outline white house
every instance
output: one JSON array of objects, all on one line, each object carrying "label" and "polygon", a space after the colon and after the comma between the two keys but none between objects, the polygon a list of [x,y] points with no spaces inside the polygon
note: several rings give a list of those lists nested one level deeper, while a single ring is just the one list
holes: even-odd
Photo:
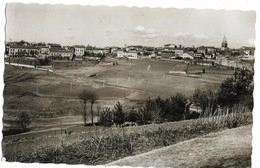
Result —
[{"label": "white house", "polygon": [[86,46],[80,45],[75,45],[74,48],[74,54],[77,56],[83,56],[84,55],[85,47]]},{"label": "white house", "polygon": [[117,57],[118,58],[122,58],[126,56],[125,52],[122,50],[118,50],[116,51]]},{"label": "white house", "polygon": [[9,51],[8,55],[11,56],[15,57],[26,56],[34,56],[38,53],[38,49],[36,47],[32,46],[11,46],[9,47]]},{"label": "white house", "polygon": [[186,53],[183,54],[179,56],[182,58],[185,59],[194,59],[193,56],[190,55]]},{"label": "white house", "polygon": [[127,58],[130,59],[138,59],[138,55],[137,52],[131,51],[133,52],[130,52],[126,53]]},{"label": "white house", "polygon": [[54,57],[58,57],[67,58],[71,59],[73,56],[73,51],[71,50],[64,50],[50,49],[49,56]]}]

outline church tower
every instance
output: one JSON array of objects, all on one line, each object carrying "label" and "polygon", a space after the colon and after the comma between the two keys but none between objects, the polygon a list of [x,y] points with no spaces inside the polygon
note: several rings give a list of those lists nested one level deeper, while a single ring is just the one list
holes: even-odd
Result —
[{"label": "church tower", "polygon": [[221,50],[226,50],[228,48],[228,44],[226,40],[226,39],[225,35],[221,44]]}]

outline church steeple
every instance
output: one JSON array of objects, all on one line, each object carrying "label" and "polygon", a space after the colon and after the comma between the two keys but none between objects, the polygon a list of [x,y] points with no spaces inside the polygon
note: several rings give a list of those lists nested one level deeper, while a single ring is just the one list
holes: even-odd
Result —
[{"label": "church steeple", "polygon": [[221,47],[222,49],[226,49],[228,46],[228,44],[225,36],[224,34],[223,42],[222,40]]}]

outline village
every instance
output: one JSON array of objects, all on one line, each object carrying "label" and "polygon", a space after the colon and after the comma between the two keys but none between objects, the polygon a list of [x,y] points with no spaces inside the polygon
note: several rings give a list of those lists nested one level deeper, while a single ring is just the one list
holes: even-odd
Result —
[{"label": "village", "polygon": [[108,56],[119,59],[123,58],[130,59],[158,59],[163,60],[170,61],[178,59],[187,60],[205,60],[204,65],[212,65],[212,64],[207,62],[213,62],[213,66],[214,65],[221,65],[229,67],[238,68],[244,68],[252,70],[253,69],[252,64],[249,64],[248,61],[253,61],[255,48],[253,47],[242,46],[236,49],[228,48],[228,44],[225,35],[220,47],[206,46],[194,47],[186,47],[181,45],[171,44],[166,44],[161,47],[154,47],[138,45],[125,45],[125,47],[107,47],[101,48],[88,45],[61,46],[60,44],[50,43],[32,43],[24,41],[16,42],[7,42],[6,45],[5,58],[29,58],[33,59],[50,58],[53,60],[95,60],[100,61],[101,58]]}]

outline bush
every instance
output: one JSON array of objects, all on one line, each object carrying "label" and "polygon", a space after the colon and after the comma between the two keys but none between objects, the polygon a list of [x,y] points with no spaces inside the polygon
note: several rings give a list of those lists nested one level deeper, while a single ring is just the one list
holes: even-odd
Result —
[{"label": "bush", "polygon": [[117,103],[114,107],[114,113],[113,111],[114,117],[114,122],[116,125],[117,126],[122,125],[125,121],[125,113],[123,112],[123,108],[121,104],[119,103],[121,102],[117,102]]},{"label": "bush", "polygon": [[51,59],[46,57],[42,59],[38,59],[35,63],[35,65],[41,65],[39,66],[44,65],[50,65],[51,63]]},{"label": "bush", "polygon": [[145,118],[146,121],[144,122],[151,121],[157,123],[165,122],[170,121],[177,121],[181,120],[183,116],[185,111],[185,107],[187,99],[184,94],[179,93],[175,93],[177,94],[173,95],[169,98],[163,99],[159,97],[155,98],[156,99],[148,98],[145,103],[145,108],[141,110],[141,115],[145,115],[146,119]]},{"label": "bush", "polygon": [[[195,90],[192,97],[191,96],[191,100],[196,106],[201,108],[202,110],[202,115],[210,115],[214,113],[217,107],[217,95],[214,91],[210,90],[199,89],[195,89]],[[205,114],[206,113],[208,114]]]},{"label": "bush", "polygon": [[252,111],[253,107],[253,91],[254,87],[253,82],[253,72],[252,72],[248,70],[243,70],[237,69],[232,77],[228,78],[224,81],[221,83],[220,88],[218,92],[218,98],[217,96],[218,104],[223,107],[227,107],[231,108],[232,107],[236,104],[243,104],[249,107]]},{"label": "bush", "polygon": [[17,123],[21,128],[24,133],[27,129],[27,126],[31,123],[31,119],[30,115],[26,112],[20,112],[18,115],[18,116],[16,120]]},{"label": "bush", "polygon": [[113,125],[113,113],[111,109],[110,108],[106,108],[100,113],[99,120],[99,124],[102,126],[108,127]]},{"label": "bush", "polygon": [[129,112],[126,117],[126,121],[127,121],[132,123],[137,122],[138,118],[138,113],[133,107]]},{"label": "bush", "polygon": [[140,125],[150,124],[152,120],[152,116],[150,112],[146,110],[148,109],[144,108],[139,108],[138,111],[138,115],[137,124]]},{"label": "bush", "polygon": [[187,100],[186,96],[180,93],[178,93],[170,97],[170,108],[169,112],[170,112],[169,118],[167,118],[169,122],[170,121],[177,121],[181,120],[185,112],[185,107]]}]

